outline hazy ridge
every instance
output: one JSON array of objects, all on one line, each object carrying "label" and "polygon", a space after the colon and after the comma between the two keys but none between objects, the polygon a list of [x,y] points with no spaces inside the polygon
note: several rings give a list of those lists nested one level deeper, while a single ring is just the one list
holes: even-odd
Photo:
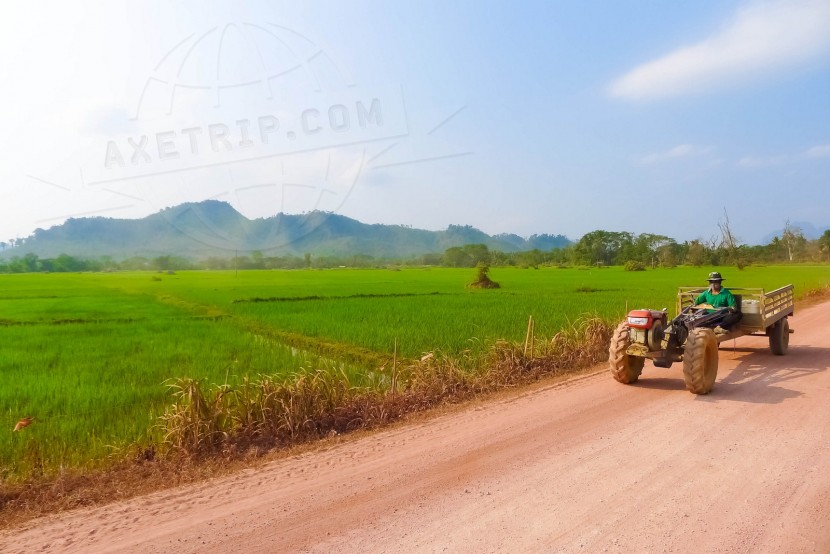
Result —
[{"label": "hazy ridge", "polygon": [[48,229],[39,229],[13,248],[7,247],[1,255],[5,258],[33,253],[41,257],[52,257],[62,254],[83,257],[111,256],[115,258],[170,255],[198,258],[213,256],[229,256],[258,250],[269,256],[314,254],[318,256],[338,256],[359,255],[399,258],[442,252],[450,247],[482,243],[492,249],[508,252],[525,251],[535,249],[546,251],[567,246],[572,242],[566,236],[543,234],[525,238],[512,234],[489,235],[471,226],[451,225],[444,231],[432,231],[397,225],[367,224],[342,215],[317,211],[299,215],[279,214],[271,217],[252,220],[237,212],[229,203],[213,200],[171,206],[141,219],[119,219],[100,217],[71,218],[64,223]]}]

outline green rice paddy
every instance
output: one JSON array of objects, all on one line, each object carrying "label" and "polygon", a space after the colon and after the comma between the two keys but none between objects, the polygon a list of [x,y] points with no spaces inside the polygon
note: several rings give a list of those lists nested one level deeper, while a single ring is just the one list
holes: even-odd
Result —
[{"label": "green rice paddy", "polygon": [[[327,270],[149,273],[43,274],[0,275],[0,479],[18,479],[34,473],[105,464],[110,456],[120,457],[131,443],[147,444],[158,417],[170,400],[165,383],[171,378],[192,377],[212,383],[237,383],[244,375],[287,375],[313,368],[343,371],[357,383],[396,351],[398,356],[414,358],[436,349],[451,354],[481,351],[495,339],[524,340],[529,315],[535,318],[537,338],[548,337],[583,314],[597,315],[611,322],[622,318],[627,309],[638,307],[674,308],[677,286],[704,285],[710,270],[719,269],[727,279],[725,286],[775,288],[792,282],[799,297],[809,290],[830,285],[828,266],[772,266],[745,268],[678,268],[625,273],[621,268],[583,269],[538,269],[494,268],[489,275],[503,287],[496,290],[474,290],[466,287],[476,270],[435,268],[392,270]],[[34,417],[34,423],[18,433],[11,430],[22,417]]]}]

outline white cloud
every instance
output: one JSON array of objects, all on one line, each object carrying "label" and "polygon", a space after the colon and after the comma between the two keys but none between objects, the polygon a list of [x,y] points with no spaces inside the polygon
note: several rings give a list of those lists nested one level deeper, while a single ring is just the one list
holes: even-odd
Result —
[{"label": "white cloud", "polygon": [[830,144],[812,146],[800,154],[787,154],[763,157],[751,156],[746,156],[740,159],[737,163],[738,166],[746,168],[761,168],[778,166],[795,163],[806,160],[830,157]]},{"label": "white cloud", "polygon": [[779,0],[770,2],[753,2],[738,11],[732,20],[718,32],[696,44],[683,47],[654,60],[638,66],[611,84],[610,91],[611,96],[632,100],[639,100],[674,96],[705,91],[730,85],[777,70],[785,70],[800,62],[806,61],[830,50],[830,3],[826,0]]},{"label": "white cloud", "polygon": [[804,154],[805,157],[810,158],[817,158],[830,157],[830,144],[823,145],[818,145],[811,148],[807,150]]},{"label": "white cloud", "polygon": [[779,166],[787,163],[789,158],[785,156],[759,157],[755,156],[744,156],[737,162],[737,166],[750,169],[759,168]]},{"label": "white cloud", "polygon": [[653,164],[675,159],[701,155],[706,153],[711,149],[707,146],[698,146],[690,144],[681,144],[669,149],[665,151],[651,153],[643,157],[638,161],[642,164]]}]

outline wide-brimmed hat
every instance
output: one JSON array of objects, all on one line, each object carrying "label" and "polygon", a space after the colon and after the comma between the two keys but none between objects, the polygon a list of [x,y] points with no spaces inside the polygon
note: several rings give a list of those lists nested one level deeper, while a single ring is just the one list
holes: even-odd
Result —
[{"label": "wide-brimmed hat", "polygon": [[719,282],[725,280],[721,275],[719,272],[711,272],[708,277],[707,281],[710,282]]}]

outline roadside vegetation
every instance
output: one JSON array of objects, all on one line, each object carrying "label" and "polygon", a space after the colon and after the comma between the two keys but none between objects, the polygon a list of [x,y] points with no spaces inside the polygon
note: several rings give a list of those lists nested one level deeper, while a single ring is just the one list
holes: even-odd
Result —
[{"label": "roadside vegetation", "polygon": [[724,272],[730,286],[774,288],[793,282],[798,295],[830,286],[827,266],[787,265],[744,268],[680,267],[631,272],[621,267],[538,268],[495,267],[484,272],[502,288],[485,290],[466,286],[483,272],[466,268],[350,269],[287,271],[215,271],[22,274],[0,276],[0,372],[5,380],[0,392],[0,510],[68,493],[63,487],[72,478],[130,464],[145,468],[171,460],[227,459],[395,421],[406,414],[589,366],[605,358],[610,331],[630,307],[673,307],[677,286],[702,284],[711,268]]}]

